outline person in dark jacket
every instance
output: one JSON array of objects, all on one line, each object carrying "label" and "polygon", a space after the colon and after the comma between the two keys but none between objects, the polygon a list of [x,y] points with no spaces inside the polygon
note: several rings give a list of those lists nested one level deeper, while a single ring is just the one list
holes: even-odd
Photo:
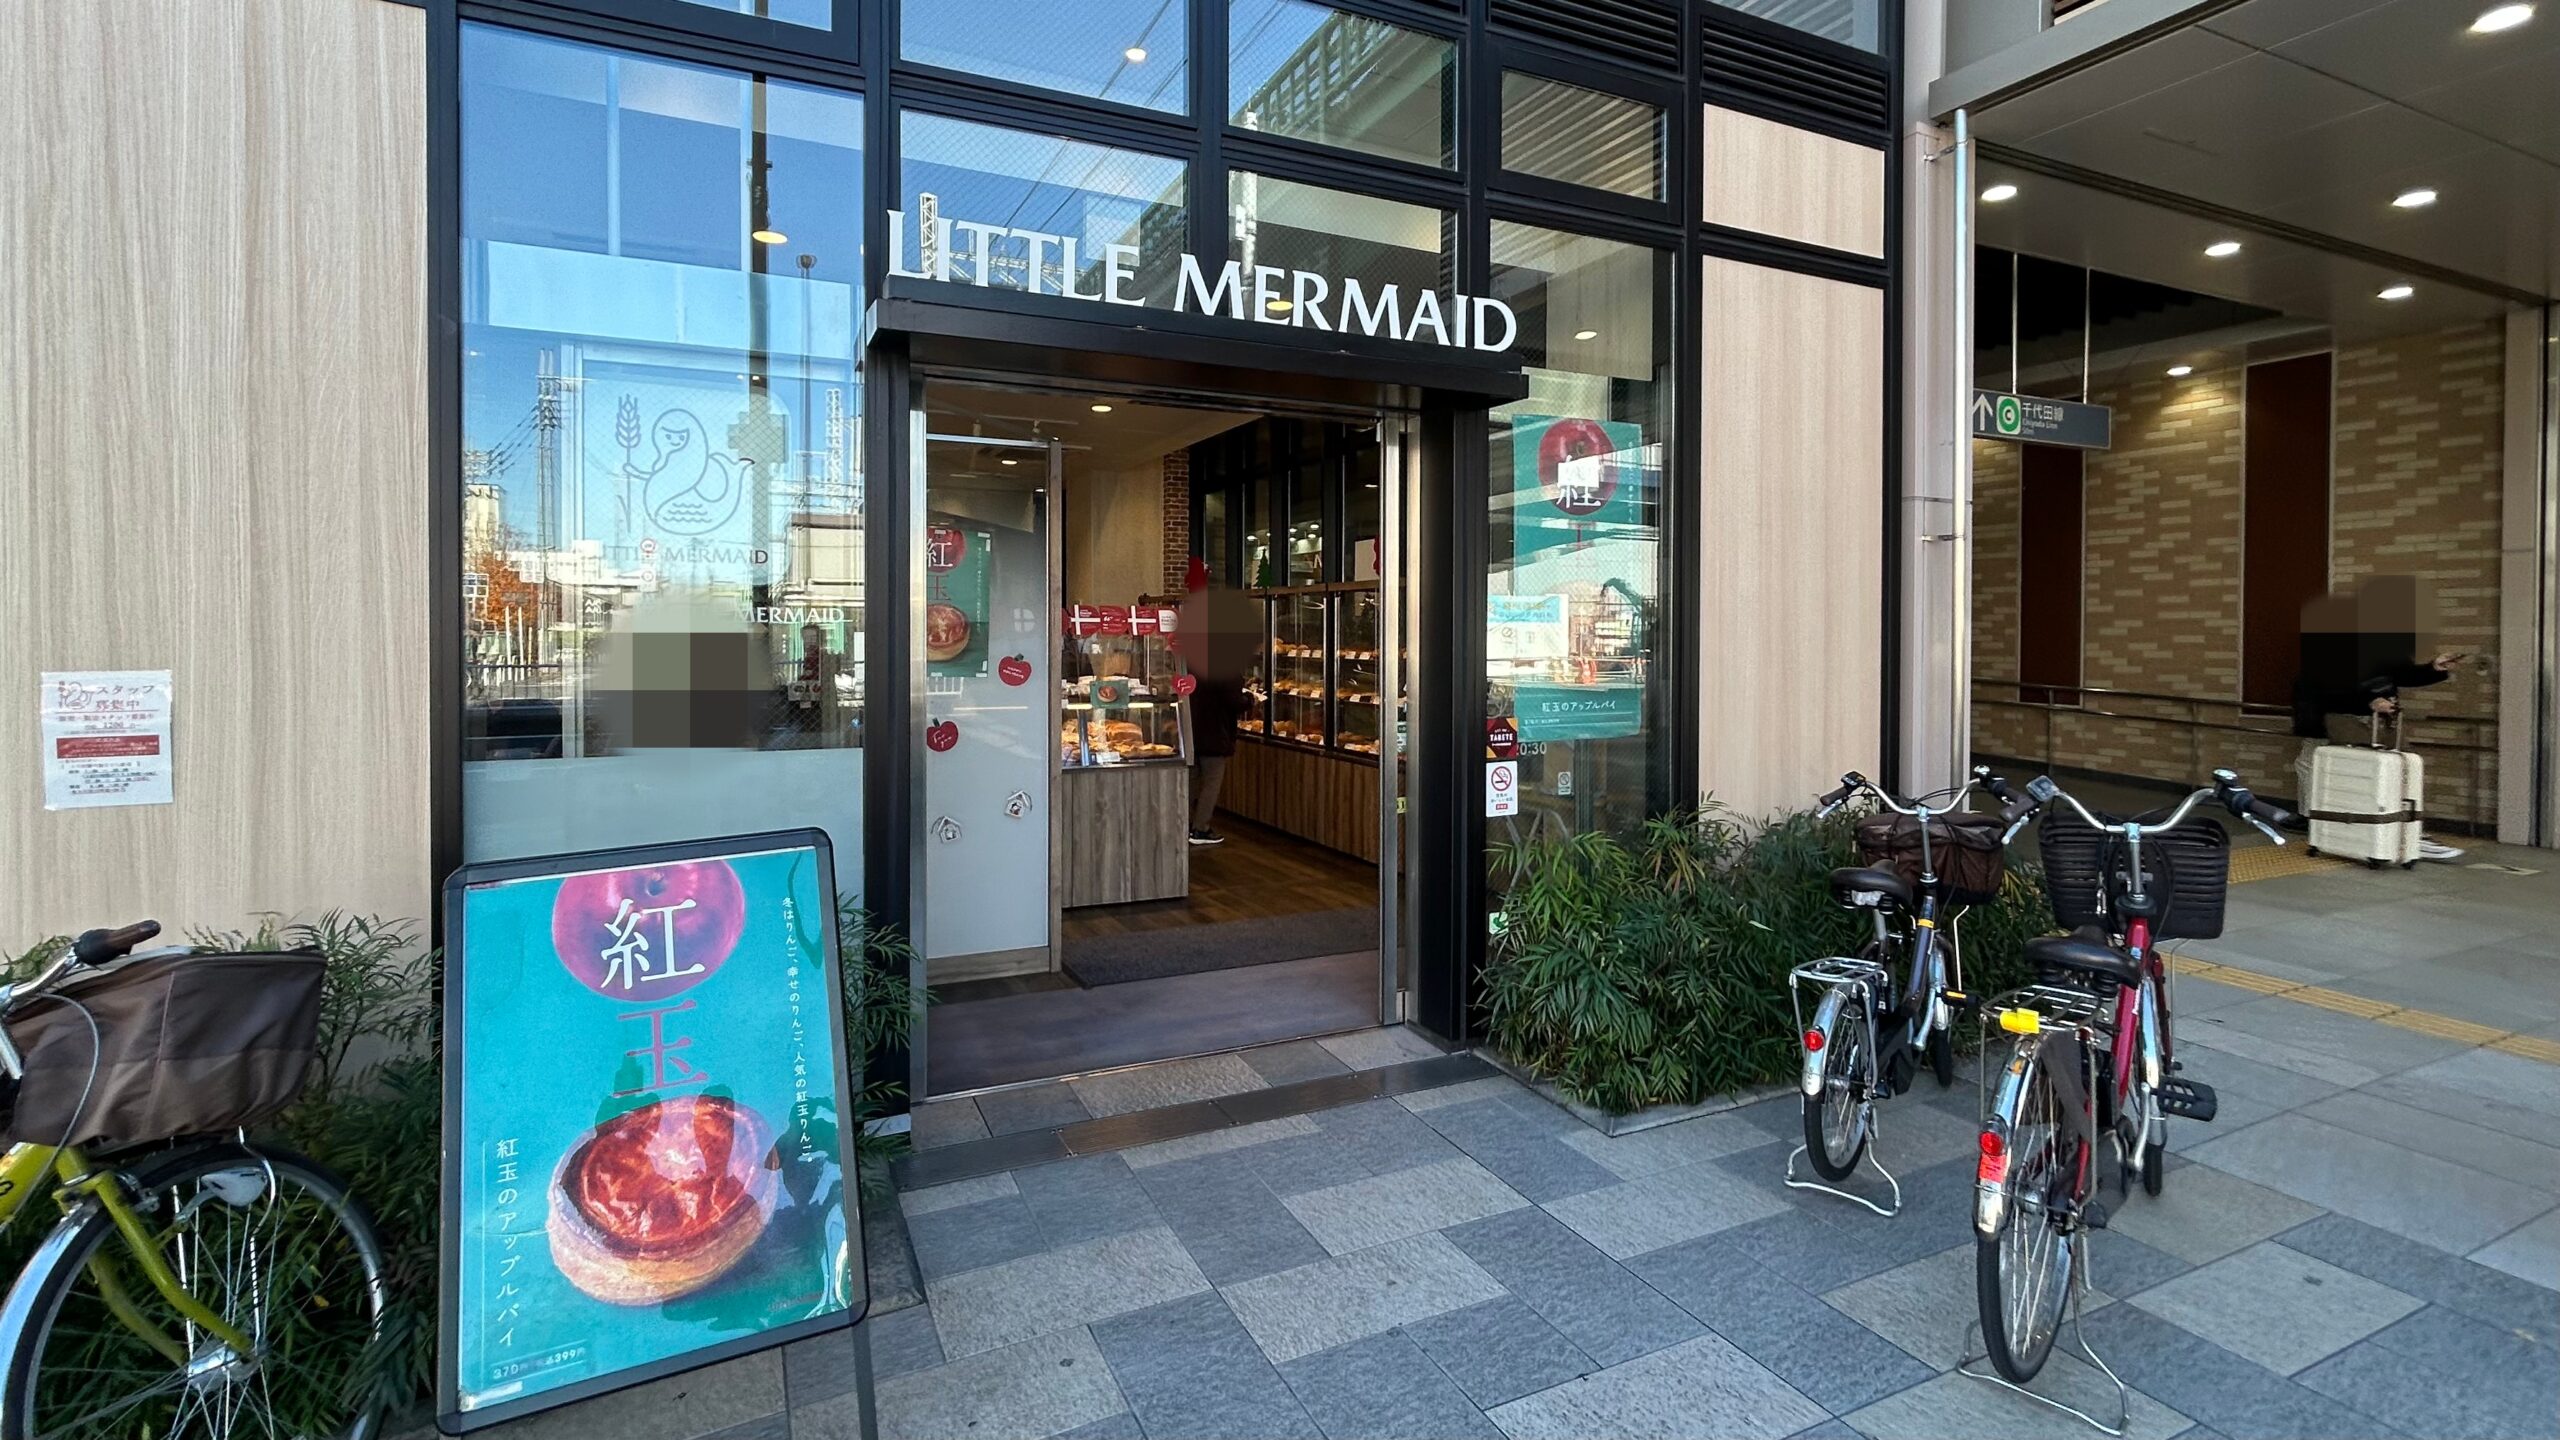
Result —
[{"label": "person in dark jacket", "polygon": [[1224,771],[1235,750],[1239,725],[1247,707],[1246,680],[1258,650],[1259,610],[1249,597],[1211,582],[1202,562],[1193,560],[1190,591],[1182,607],[1179,630],[1184,658],[1196,686],[1190,698],[1193,735],[1194,765],[1189,840],[1194,846],[1215,846],[1224,840],[1212,826]]},{"label": "person in dark jacket", "polygon": [[[2376,717],[2398,717],[2402,691],[2439,684],[2450,678],[2465,656],[2458,652],[2441,652],[2425,663],[2414,659],[2421,630],[2413,582],[2396,576],[2371,580],[2354,592],[2334,592],[2305,606],[2301,660],[2293,695],[2293,734],[2301,740],[2295,763],[2299,810],[2310,810],[2314,755],[2326,744],[2367,744],[2374,734]],[[2463,850],[2421,839],[2421,854],[2431,860],[2458,860]]]}]

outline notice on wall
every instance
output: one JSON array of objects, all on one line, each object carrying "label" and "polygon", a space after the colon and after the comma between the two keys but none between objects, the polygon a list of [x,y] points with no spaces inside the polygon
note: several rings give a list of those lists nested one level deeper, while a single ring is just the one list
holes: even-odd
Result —
[{"label": "notice on wall", "polygon": [[1492,818],[1515,816],[1519,813],[1518,776],[1518,762],[1512,759],[1487,762],[1485,785],[1485,817]]},{"label": "notice on wall", "polygon": [[43,672],[40,687],[40,721],[45,808],[49,810],[172,803],[174,797],[172,751],[173,681],[169,670],[147,671]]},{"label": "notice on wall", "polygon": [[1569,655],[1568,599],[1561,594],[1487,596],[1487,658],[1508,661],[1564,660]]}]

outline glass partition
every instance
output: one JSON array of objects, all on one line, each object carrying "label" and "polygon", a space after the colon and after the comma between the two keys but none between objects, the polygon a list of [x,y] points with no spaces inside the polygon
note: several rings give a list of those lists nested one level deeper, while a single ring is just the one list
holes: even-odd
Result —
[{"label": "glass partition", "polygon": [[1453,167],[1456,46],[1451,40],[1299,0],[1232,0],[1229,13],[1230,121],[1237,127],[1444,168]]}]

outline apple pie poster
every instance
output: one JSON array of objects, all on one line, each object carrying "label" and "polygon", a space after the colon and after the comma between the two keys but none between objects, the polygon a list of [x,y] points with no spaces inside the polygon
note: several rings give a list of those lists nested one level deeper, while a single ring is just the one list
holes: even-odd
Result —
[{"label": "apple pie poster", "polygon": [[930,516],[926,534],[926,648],[930,675],[978,679],[988,673],[990,605],[990,575],[994,538],[988,528],[947,516]]},{"label": "apple pie poster", "polygon": [[465,892],[461,1197],[456,1354],[462,1412],[535,1397],[551,1389],[677,1360],[691,1352],[848,1309],[852,1284],[828,983],[828,937],[815,851],[798,849],[487,884]]}]

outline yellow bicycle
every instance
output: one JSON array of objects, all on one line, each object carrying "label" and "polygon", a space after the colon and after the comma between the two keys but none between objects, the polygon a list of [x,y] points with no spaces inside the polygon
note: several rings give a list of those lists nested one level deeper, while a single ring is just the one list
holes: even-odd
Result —
[{"label": "yellow bicycle", "polygon": [[[0,1440],[169,1437],[339,1437],[368,1440],[379,1420],[357,1383],[387,1303],[384,1253],[367,1213],[339,1181],[305,1158],[246,1138],[191,1136],[101,1150],[29,1142],[22,1138],[0,1157],[0,1242],[32,1197],[48,1192],[61,1217],[27,1257],[0,1315]],[[116,931],[90,930],[33,981],[0,987],[0,1084],[14,1123],[30,1067],[12,1033],[41,1009],[87,1023],[88,1055],[105,1058],[117,1038],[100,1032],[97,1002],[118,972],[95,969],[126,957],[160,930],[145,921]],[[68,1113],[89,1109],[101,1068],[93,1059]]]}]

